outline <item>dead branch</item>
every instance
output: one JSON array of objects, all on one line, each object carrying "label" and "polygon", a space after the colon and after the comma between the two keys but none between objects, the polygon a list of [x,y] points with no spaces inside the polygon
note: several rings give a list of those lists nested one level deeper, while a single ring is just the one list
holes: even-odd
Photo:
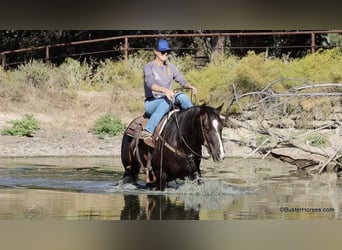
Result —
[{"label": "dead branch", "polygon": [[288,136],[278,132],[274,129],[264,127],[262,132],[269,134],[269,135],[278,139],[278,144],[287,144],[288,146],[292,146],[300,149],[306,152],[320,155],[324,157],[329,157],[336,152],[327,151],[329,150],[324,150],[320,148],[314,147],[299,141],[294,138]]},{"label": "dead branch", "polygon": [[309,131],[300,135],[294,137],[294,138],[298,138],[303,137],[316,132],[324,129],[329,128],[335,127],[337,130],[339,123],[336,121],[329,123],[322,126],[318,128],[311,131]]},{"label": "dead branch", "polygon": [[339,152],[337,150],[336,153],[329,158],[321,167],[318,173],[321,174],[323,171],[328,165],[331,161],[335,159]]},{"label": "dead branch", "polygon": [[293,146],[297,148],[301,149],[306,152],[314,154],[317,154],[325,157],[329,157],[332,153],[333,152],[328,152],[319,148],[308,145],[309,144],[302,143],[294,139],[289,139],[287,142]]},{"label": "dead branch", "polygon": [[[268,155],[268,154],[277,155],[281,158],[291,158],[292,153],[288,156],[283,148],[295,148],[307,153],[308,159],[298,159],[295,154],[292,160],[292,164],[298,165],[300,161],[307,161],[304,165],[312,167],[312,164],[307,165],[307,162],[315,162],[320,174],[324,170],[329,163],[334,162],[339,158],[339,151],[332,148],[323,148],[315,147],[297,140],[324,129],[335,129],[338,136],[341,125],[339,118],[341,109],[335,108],[340,106],[342,102],[342,98],[332,99],[334,109],[330,109],[330,112],[336,112],[328,115],[336,118],[329,121],[323,122],[319,121],[321,126],[315,129],[296,136],[287,135],[269,126],[277,125],[276,121],[289,121],[289,125],[294,127],[300,118],[307,124],[310,115],[305,113],[300,103],[306,99],[321,97],[342,97],[342,92],[332,92],[332,88],[342,88],[342,84],[336,83],[311,84],[301,81],[304,86],[294,87],[282,93],[277,93],[272,89],[275,84],[291,80],[301,80],[295,79],[286,79],[284,78],[273,81],[260,91],[256,91],[245,93],[239,95],[235,83],[232,86],[233,99],[227,109],[227,114],[224,121],[228,121],[236,127],[240,127],[256,133],[271,136],[276,142],[271,145],[264,145],[265,142],[258,146],[254,145],[248,145],[253,151],[244,158],[248,158],[258,152]],[[241,121],[228,116],[230,107],[235,103],[241,111]],[[315,88],[325,90],[321,92],[301,92],[301,91]],[[322,107],[313,103],[311,107],[317,110],[321,109]],[[254,119],[258,121],[257,125],[249,123],[248,119]],[[277,149],[281,149],[280,155],[271,153]],[[292,105],[292,113],[288,113],[288,105]],[[270,118],[274,120],[273,124],[269,122]],[[247,120],[247,112],[251,113]],[[243,98],[248,98],[247,101],[242,101]],[[286,153],[283,156],[281,151]]]},{"label": "dead branch", "polygon": [[338,88],[342,88],[342,84],[340,83],[320,83],[322,84],[307,85],[293,88],[289,90],[290,92],[295,91],[300,91],[305,89],[320,88],[330,88],[328,87],[332,88],[333,87]]}]

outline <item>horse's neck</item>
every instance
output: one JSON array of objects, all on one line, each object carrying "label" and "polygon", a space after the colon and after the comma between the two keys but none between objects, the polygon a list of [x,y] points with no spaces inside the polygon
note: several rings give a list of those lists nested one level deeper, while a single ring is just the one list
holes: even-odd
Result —
[{"label": "horse's neck", "polygon": [[202,136],[201,127],[199,123],[199,120],[198,113],[192,113],[190,114],[185,111],[183,113],[179,113],[179,117],[175,117],[175,121],[177,127],[177,135],[175,136],[182,136],[187,143],[195,145],[199,144],[201,141]]}]

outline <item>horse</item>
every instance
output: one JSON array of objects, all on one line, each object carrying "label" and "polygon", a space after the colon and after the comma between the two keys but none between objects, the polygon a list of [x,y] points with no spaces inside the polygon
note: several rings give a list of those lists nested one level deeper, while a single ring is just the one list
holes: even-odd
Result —
[{"label": "horse", "polygon": [[[173,111],[173,113],[168,113],[159,124],[153,134],[153,139],[155,143],[155,148],[152,148],[147,145],[139,138],[139,134],[142,130],[144,126],[144,121],[148,118],[138,117],[133,120],[126,130],[123,136],[121,148],[121,160],[125,170],[123,177],[123,183],[136,183],[141,166],[145,169],[146,175],[146,184],[151,184],[155,186],[156,190],[164,191],[168,182],[178,179],[184,179],[187,177],[194,182],[201,183],[201,175],[200,166],[201,160],[205,158],[202,154],[202,145],[206,148],[213,161],[217,162],[223,160],[225,156],[225,152],[222,140],[222,136],[223,122],[220,117],[223,104],[216,108],[204,104],[197,105],[185,110]],[[134,133],[128,133],[134,127]]]}]

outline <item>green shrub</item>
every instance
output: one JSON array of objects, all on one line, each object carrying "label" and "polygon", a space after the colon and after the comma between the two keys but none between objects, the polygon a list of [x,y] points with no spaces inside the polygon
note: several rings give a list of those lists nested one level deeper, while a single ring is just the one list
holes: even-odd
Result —
[{"label": "green shrub", "polygon": [[[225,58],[221,60],[215,60],[208,64],[204,67],[200,69],[193,69],[188,72],[183,73],[185,76],[191,83],[195,85],[198,90],[198,100],[200,103],[205,102],[215,105],[220,104],[221,101],[217,99],[227,98],[227,94],[231,93],[230,87],[232,82],[233,82],[231,73],[232,69],[236,64],[238,59],[232,55],[231,57]],[[215,96],[218,92],[220,96]]]},{"label": "green shrub", "polygon": [[20,136],[28,136],[30,137],[34,131],[39,129],[39,124],[37,120],[31,115],[29,114],[25,114],[23,118],[19,120],[15,120],[7,122],[12,124],[12,127],[1,130],[1,134],[3,135]]},{"label": "green shrub", "polygon": [[56,69],[56,74],[58,77],[56,82],[54,83],[57,85],[64,88],[80,89],[80,88],[85,86],[90,85],[90,78],[92,67],[91,65],[90,65],[86,62],[81,63],[80,61],[70,58],[66,58],[64,62],[58,67]]},{"label": "green shrub", "polygon": [[172,52],[171,55],[169,57],[170,61],[174,64],[177,65],[178,69],[184,74],[185,74],[190,71],[195,69],[196,65],[196,63],[194,59],[191,55],[185,55],[181,57],[176,57]]},{"label": "green shrub", "polygon": [[126,61],[124,60],[116,62],[111,60],[107,59],[101,62],[100,63],[92,77],[92,85],[98,89],[102,89],[104,90],[112,88],[113,86],[116,88],[118,87],[131,90],[133,88],[139,88],[142,86],[143,78],[143,65],[147,62],[142,58],[130,56]]},{"label": "green shrub", "polygon": [[99,136],[99,138],[104,139],[106,135],[111,136],[115,136],[123,132],[125,128],[125,126],[118,117],[112,114],[107,114],[102,116],[96,120],[93,129],[95,134]]},{"label": "green shrub", "polygon": [[25,64],[19,66],[17,71],[16,72],[17,76],[17,81],[23,81],[27,86],[31,86],[35,88],[46,88],[51,86],[52,85],[50,76],[52,71],[53,71],[53,66],[50,64],[44,63],[43,61],[37,60],[33,60]]},{"label": "green shrub", "polygon": [[342,47],[342,35],[340,34],[328,34],[328,39],[330,40],[330,44],[337,47]]},{"label": "green shrub", "polygon": [[306,138],[305,139],[306,144],[310,145],[311,146],[321,146],[325,145],[328,141],[327,139],[320,134],[316,133],[311,135]]},{"label": "green shrub", "polygon": [[342,78],[342,74],[341,70],[342,64],[342,53],[340,48],[335,48],[327,50],[318,50],[315,54],[310,54],[302,58],[295,59],[295,60],[287,65],[287,69],[282,72],[282,76],[290,78],[298,78],[305,79],[309,82],[317,83],[332,82],[341,82]]}]

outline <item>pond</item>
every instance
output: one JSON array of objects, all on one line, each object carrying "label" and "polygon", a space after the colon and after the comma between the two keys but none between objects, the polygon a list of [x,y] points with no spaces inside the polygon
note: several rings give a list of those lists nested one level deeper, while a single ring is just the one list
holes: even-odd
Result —
[{"label": "pond", "polygon": [[144,185],[142,173],[137,186],[120,182],[124,171],[119,158],[105,157],[34,157],[30,158],[0,158],[0,220],[44,220],[48,219],[67,220],[274,220],[310,220],[314,219],[325,220],[338,220],[342,218],[341,208],[342,202],[342,187],[337,183],[335,174],[324,174],[307,178],[298,177],[295,166],[286,164],[274,159],[247,159],[229,158],[220,163],[215,163],[211,160],[204,160],[201,165],[203,184],[199,186],[187,180],[183,181],[179,180],[169,183],[169,187],[163,192],[151,190]]}]

